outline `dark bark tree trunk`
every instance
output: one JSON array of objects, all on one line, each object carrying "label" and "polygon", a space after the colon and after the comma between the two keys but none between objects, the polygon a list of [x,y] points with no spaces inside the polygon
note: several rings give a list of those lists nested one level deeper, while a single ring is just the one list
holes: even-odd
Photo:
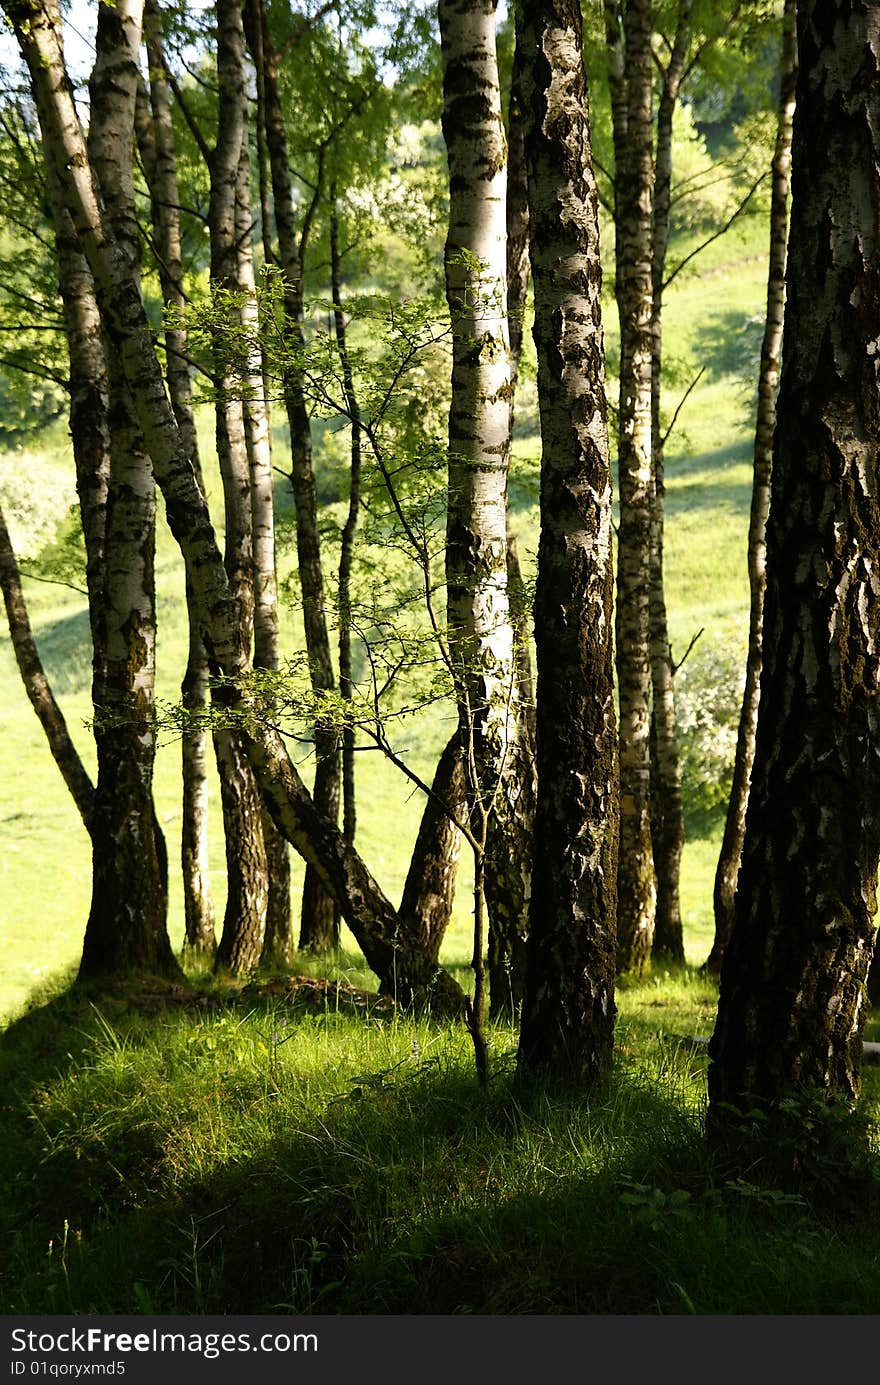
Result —
[{"label": "dark bark tree trunk", "polygon": [[528,946],[528,970],[518,1060],[520,1077],[585,1086],[609,1069],[613,1045],[617,826],[617,748],[613,697],[611,499],[600,303],[598,207],[589,136],[587,87],[583,64],[581,10],[577,0],[521,0],[517,10],[517,42],[528,56],[524,84],[532,266],[542,439],[541,520],[535,622],[538,674],[538,794]]},{"label": "dark bark tree trunk", "polygon": [[680,901],[680,874],[685,832],[674,694],[674,663],[669,639],[664,579],[664,521],[665,501],[663,439],[661,420],[662,354],[662,302],[670,224],[673,119],[689,47],[692,0],[680,0],[675,35],[662,83],[657,121],[653,218],[651,336],[651,396],[652,521],[651,526],[649,616],[652,695],[650,808],[652,849],[657,885],[657,898],[653,956],[678,963],[685,960]]},{"label": "dark bark tree trunk", "polygon": [[745,686],[739,724],[732,785],[714,886],[715,937],[706,965],[707,970],[718,975],[733,925],[735,892],[745,831],[746,810],[755,745],[762,661],[762,630],[765,584],[765,533],[769,506],[777,390],[783,328],[789,175],[797,66],[795,0],[785,0],[777,132],[772,168],[769,265],[765,327],[761,350],[748,549],[750,600],[749,639]]},{"label": "dark bark tree trunk", "polygon": [[[262,833],[260,799],[239,729],[221,724],[214,729],[214,743],[220,777],[227,864],[227,902],[215,966],[239,974],[256,966],[262,953],[268,897],[267,865]],[[240,166],[246,131],[244,40],[239,0],[217,0],[217,72],[219,92],[217,137],[210,163],[209,222],[212,288],[236,295],[240,290],[236,208]],[[215,405],[217,452],[224,496],[225,530],[224,562],[237,612],[241,650],[250,651],[254,620],[253,522],[250,468],[245,433],[244,406],[237,370],[240,363],[228,358],[228,348],[221,336],[215,347],[215,382],[219,393]],[[237,310],[230,304],[225,310],[231,315]]]},{"label": "dark bark tree trunk", "polygon": [[[335,684],[325,606],[310,423],[300,370],[294,358],[285,371],[283,387],[291,444],[291,480],[296,512],[297,553],[303,605],[304,630],[313,692],[317,695],[333,690]],[[277,60],[268,30],[263,0],[254,0],[247,14],[252,56],[262,56],[262,86],[278,248],[278,266],[283,278],[284,333],[293,353],[303,346],[303,289],[301,249],[297,232],[287,141],[277,75]],[[307,866],[303,889],[300,948],[323,954],[339,945],[338,909],[317,872]],[[335,730],[315,725],[316,772],[313,797],[318,810],[334,822],[339,818],[340,766]]]},{"label": "dark bark tree trunk", "polygon": [[0,588],[3,594],[12,646],[25,689],[46,736],[49,748],[76,805],[86,829],[90,831],[94,802],[94,786],[70,737],[66,722],[45,673],[31,629],[16,559],[3,512],[0,506]]},{"label": "dark bark tree trunk", "polygon": [[[161,21],[156,5],[149,0],[145,6],[144,30],[149,61],[149,107],[146,95],[139,101],[138,140],[151,199],[153,234],[164,307],[175,317],[165,328],[167,384],[172,406],[197,478],[201,482],[186,328],[181,324],[186,305],[182,282],[182,248],[179,195],[170,90],[166,79]],[[187,580],[188,659],[181,687],[182,704],[191,721],[181,736],[182,792],[181,862],[184,902],[186,955],[197,964],[212,960],[216,949],[215,914],[209,867],[208,768],[206,717],[209,701],[208,666],[191,585]]]},{"label": "dark bark tree trunk", "polygon": [[651,667],[649,637],[650,556],[652,524],[651,419],[651,300],[653,156],[651,10],[650,0],[626,0],[621,31],[614,0],[606,4],[610,48],[616,61],[622,35],[624,46],[623,83],[625,98],[612,91],[615,159],[616,293],[620,321],[619,464],[619,505],[616,652],[620,714],[620,838],[618,878],[618,964],[621,971],[641,971],[650,959],[655,922],[656,888],[650,829],[650,723]]},{"label": "dark bark tree trunk", "polygon": [[234,603],[206,505],[169,403],[138,284],[116,243],[100,201],[72,98],[55,23],[40,0],[4,0],[4,8],[27,66],[40,121],[47,164],[57,181],[75,224],[80,247],[87,256],[101,306],[119,350],[166,505],[169,526],[183,553],[196,597],[211,665],[226,681],[213,693],[218,707],[245,715],[247,751],[278,827],[298,852],[320,872],[323,881],[336,897],[370,967],[376,972],[383,990],[405,1005],[430,1006],[435,1014],[462,1014],[465,999],[455,980],[401,932],[397,915],[357,853],[347,844],[335,824],[318,813],[280,737],[239,683],[246,664]]},{"label": "dark bark tree trunk", "polygon": [[878,713],[880,602],[880,355],[877,340],[880,317],[880,6],[860,0],[804,0],[797,10],[799,67],[792,151],[792,197],[785,319],[768,522],[762,676],[754,761],[733,929],[722,966],[718,1020],[710,1045],[709,1129],[735,1138],[743,1113],[762,1106],[782,1121],[785,1097],[812,1092],[829,1101],[851,1102],[858,1093],[866,976],[872,952],[880,837],[880,727]]},{"label": "dark bark tree trunk", "polygon": [[[167,932],[167,856],[153,805],[152,782],[156,743],[154,695],[155,665],[155,487],[150,461],[115,342],[108,334],[106,353],[109,389],[110,470],[103,549],[104,577],[98,626],[93,691],[98,769],[91,828],[93,864],[92,897],[80,967],[80,978],[140,971],[179,975]],[[90,156],[99,180],[114,234],[135,282],[139,271],[139,235],[134,207],[132,152],[142,9],[137,0],[99,6],[95,64],[90,81]]]}]

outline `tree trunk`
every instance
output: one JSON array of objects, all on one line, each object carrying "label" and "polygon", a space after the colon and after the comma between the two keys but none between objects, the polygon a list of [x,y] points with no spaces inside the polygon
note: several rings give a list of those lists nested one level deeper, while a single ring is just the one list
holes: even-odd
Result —
[{"label": "tree trunk", "polygon": [[[280,662],[270,418],[265,383],[253,250],[250,167],[246,133],[241,148],[236,195],[236,229],[237,281],[247,357],[244,383],[243,422],[250,477],[254,618],[254,669],[278,671]],[[267,873],[267,899],[265,933],[261,960],[271,967],[288,967],[295,951],[292,932],[291,879],[288,846],[266,810],[260,812]]]},{"label": "tree trunk", "polygon": [[[216,958],[217,970],[245,971],[259,963],[265,934],[268,893],[267,865],[262,833],[260,800],[239,729],[221,724],[214,730],[214,743],[220,777],[228,878],[226,911]],[[219,90],[217,137],[211,160],[209,221],[212,289],[236,295],[240,289],[236,205],[242,149],[246,134],[244,37],[238,0],[217,0],[217,70]],[[218,392],[215,407],[217,453],[224,494],[225,534],[224,562],[237,611],[240,646],[245,655],[250,649],[254,623],[253,522],[250,467],[245,434],[244,405],[238,372],[240,362],[231,358],[221,333],[214,343],[215,381]],[[238,311],[231,303],[225,309],[231,316]]]},{"label": "tree trunk", "polygon": [[50,751],[69,790],[86,828],[90,832],[94,801],[94,786],[71,739],[63,714],[57,703],[46,675],[32,634],[18,568],[3,512],[0,506],[0,587],[3,593],[12,645],[25,689],[46,736]]},{"label": "tree trunk", "polygon": [[[349,503],[341,535],[338,577],[339,630],[338,643],[340,696],[350,705],[354,692],[351,631],[351,587],[355,537],[360,511],[362,456],[361,417],[348,348],[345,315],[342,305],[341,257],[339,247],[339,226],[334,189],[331,198],[330,225],[331,287],[335,333],[350,431]],[[356,828],[356,794],[355,779],[356,733],[353,725],[345,724],[342,733],[342,774],[343,830],[347,841],[354,843]]]},{"label": "tree trunk", "polygon": [[541,519],[535,622],[538,675],[538,795],[528,947],[528,972],[518,1059],[520,1077],[587,1086],[608,1069],[613,1047],[617,822],[617,752],[613,697],[611,503],[601,319],[597,197],[592,167],[580,8],[576,0],[522,0],[517,9],[517,43],[528,56],[524,85],[532,267],[542,440]]},{"label": "tree trunk", "polygon": [[114,239],[97,193],[52,17],[34,0],[4,0],[4,8],[28,68],[48,163],[62,190],[92,271],[102,308],[114,334],[165,501],[169,527],[181,548],[192,581],[212,666],[224,679],[213,693],[218,709],[243,713],[248,754],[279,829],[335,894],[370,967],[377,973],[382,989],[406,1005],[430,1006],[435,1014],[462,1014],[465,1000],[455,980],[403,934],[395,912],[362,861],[335,825],[318,812],[272,723],[261,717],[258,700],[244,693],[240,680],[247,665],[235,609],[208,511],[167,398],[138,284]]},{"label": "tree trunk", "polygon": [[[508,505],[506,512],[506,560],[507,588],[514,645],[517,721],[500,785],[500,810],[490,821],[484,886],[490,922],[488,944],[490,1011],[492,1018],[512,1016],[520,1011],[525,987],[527,922],[530,892],[535,805],[537,790],[535,771],[535,703],[529,643],[531,613],[527,602]],[[523,55],[515,49],[508,116],[508,174],[506,202],[507,264],[506,284],[510,357],[509,440],[512,448],[516,393],[529,275],[528,242],[528,208],[522,103]]]},{"label": "tree trunk", "polygon": [[[248,13],[252,55],[262,54],[266,130],[278,244],[279,267],[283,282],[284,334],[293,356],[285,370],[283,387],[291,444],[291,478],[296,514],[297,554],[302,595],[304,630],[313,692],[318,696],[334,689],[335,683],[326,617],[310,424],[301,375],[294,355],[303,345],[303,281],[285,126],[277,79],[277,61],[267,27],[263,0],[255,0]],[[307,866],[303,889],[300,947],[319,954],[333,949],[340,942],[337,908],[319,875]],[[316,768],[313,800],[320,811],[334,822],[339,818],[340,770],[335,730],[317,724],[315,730]]]},{"label": "tree trunk", "polygon": [[[149,59],[149,109],[145,97],[139,103],[138,140],[151,199],[152,221],[163,304],[176,320],[165,324],[166,376],[172,406],[198,481],[202,485],[193,409],[191,373],[187,357],[187,331],[180,323],[187,304],[182,285],[182,253],[180,206],[170,90],[166,79],[161,25],[157,5],[147,0],[144,25]],[[187,580],[188,659],[181,687],[182,704],[190,719],[181,736],[182,788],[181,864],[184,900],[186,954],[196,964],[212,960],[215,952],[215,912],[210,880],[208,822],[207,732],[205,727],[209,696],[207,658],[199,628],[192,586]]]},{"label": "tree trunk", "polygon": [[517,979],[528,886],[528,844],[523,852],[520,811],[523,788],[518,763],[519,690],[507,588],[507,474],[510,438],[510,370],[506,307],[506,155],[496,60],[493,0],[441,0],[439,14],[444,74],[443,128],[450,173],[450,220],[445,252],[446,288],[452,326],[453,358],[449,442],[446,564],[448,633],[459,708],[460,735],[469,779],[472,818],[487,821],[485,875],[491,946],[496,975],[495,1010],[511,995],[503,963],[509,957]]},{"label": "tree trunk", "polygon": [[761,1106],[783,1121],[786,1098],[815,1092],[826,1101],[853,1101],[858,1092],[866,977],[872,953],[880,836],[880,733],[877,710],[880,614],[880,374],[877,338],[880,306],[880,7],[857,0],[806,0],[797,7],[799,68],[794,119],[787,297],[766,541],[766,584],[761,695],[734,926],[722,966],[718,1019],[710,1046],[709,1129],[735,1137],[744,1113]]},{"label": "tree trunk", "polygon": [[[107,354],[109,392],[110,470],[103,551],[104,577],[97,646],[104,656],[95,662],[93,693],[98,770],[92,821],[93,869],[92,898],[79,971],[83,978],[137,971],[179,975],[167,933],[167,856],[153,805],[152,782],[156,743],[154,695],[155,669],[155,486],[150,462],[115,342],[108,333]],[[139,235],[134,208],[132,150],[142,10],[137,0],[99,6],[95,65],[90,81],[90,155],[99,180],[114,234],[135,282],[139,272]]]},{"label": "tree trunk", "polygon": [[649,612],[652,700],[650,806],[652,850],[657,882],[657,898],[653,956],[678,963],[685,960],[680,900],[680,872],[685,833],[674,693],[674,665],[669,638],[664,581],[664,521],[665,501],[663,439],[661,420],[662,356],[662,301],[670,223],[673,118],[689,47],[692,0],[680,0],[675,36],[664,76],[658,108],[653,219],[651,339],[651,453],[653,473]]},{"label": "tree trunk", "polygon": [[770,496],[773,444],[784,308],[788,193],[797,65],[795,0],[785,0],[777,132],[772,168],[769,263],[765,327],[761,350],[748,549],[750,600],[749,639],[745,686],[740,717],[732,786],[714,887],[715,936],[705,969],[718,975],[733,925],[735,893],[745,831],[746,811],[755,746],[762,661],[762,629],[765,587],[765,535]]},{"label": "tree trunk", "polygon": [[[620,834],[618,884],[618,969],[641,972],[650,959],[655,922],[656,888],[650,829],[650,721],[651,665],[649,643],[650,553],[652,530],[651,407],[651,302],[653,150],[651,31],[650,0],[627,0],[623,20],[624,53],[625,123],[620,120],[621,100],[613,101],[615,161],[616,291],[620,323],[618,576],[616,618],[616,652],[620,717]],[[608,24],[612,50],[619,45],[619,30],[613,22]]]},{"label": "tree trunk", "polygon": [[424,809],[403,892],[399,913],[404,930],[432,957],[437,960],[451,916],[462,837],[453,819],[464,820],[467,812],[467,782],[459,735],[457,730],[447,744],[439,760]]}]

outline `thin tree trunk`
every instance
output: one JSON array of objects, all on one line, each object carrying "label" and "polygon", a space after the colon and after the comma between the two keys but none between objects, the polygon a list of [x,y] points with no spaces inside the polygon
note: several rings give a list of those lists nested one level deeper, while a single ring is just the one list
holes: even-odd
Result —
[{"label": "thin tree trunk", "polygon": [[722,966],[718,1017],[709,1052],[709,1130],[736,1141],[743,1126],[742,1113],[761,1107],[770,1112],[769,1139],[786,1116],[787,1098],[850,1102],[858,1095],[866,978],[872,954],[880,837],[880,733],[877,710],[880,614],[880,375],[877,339],[880,310],[880,7],[857,0],[805,0],[797,5],[798,72],[792,146],[792,195],[784,333],[766,540],[766,584],[761,695],[734,926]]},{"label": "thin tree trunk", "polygon": [[541,520],[535,626],[538,672],[538,796],[528,947],[528,970],[517,1071],[525,1079],[589,1085],[609,1068],[613,1047],[617,823],[617,748],[613,698],[611,503],[600,301],[601,275],[598,235],[598,204],[590,149],[587,84],[583,66],[581,9],[577,0],[520,0],[517,10],[517,43],[528,56],[524,84],[532,265],[542,439]]},{"label": "thin tree trunk", "polygon": [[3,512],[0,506],[0,587],[3,593],[12,645],[25,689],[46,736],[50,751],[69,790],[86,828],[90,832],[94,801],[94,786],[71,739],[65,720],[45,673],[31,629],[17,564]]},{"label": "thin tree trunk", "polygon": [[519,687],[507,587],[507,475],[510,439],[510,369],[507,325],[506,176],[505,144],[496,61],[493,0],[441,0],[439,14],[444,73],[443,127],[450,173],[450,221],[445,253],[447,299],[452,323],[453,358],[449,442],[446,566],[448,622],[459,709],[460,735],[470,782],[471,812],[486,817],[485,881],[496,989],[493,1008],[502,1009],[523,973],[519,961],[527,902],[530,831],[523,851],[520,812],[524,790],[518,764]]},{"label": "thin tree trunk", "polygon": [[[259,963],[265,934],[268,897],[267,863],[262,834],[260,799],[239,729],[221,724],[214,729],[214,744],[220,776],[228,878],[226,911],[216,957],[216,969],[242,973]],[[236,294],[240,288],[236,206],[242,148],[246,135],[244,40],[239,0],[217,0],[217,71],[219,90],[217,137],[211,160],[209,222],[212,288]],[[226,359],[227,348],[221,337],[215,345],[215,370],[218,395],[215,406],[217,453],[224,494],[225,530],[224,561],[237,611],[242,651],[249,652],[254,624],[254,570],[251,474],[245,433],[244,406],[236,361]]]},{"label": "thin tree trunk", "polygon": [[680,900],[680,874],[685,832],[674,692],[674,665],[669,638],[664,580],[664,539],[665,497],[663,443],[661,420],[662,358],[662,298],[670,224],[673,119],[689,46],[692,0],[680,0],[675,35],[664,77],[658,106],[653,217],[651,340],[651,452],[653,477],[649,615],[652,695],[650,805],[652,850],[657,882],[657,898],[653,956],[683,963],[685,959]]},{"label": "thin tree trunk", "polygon": [[[240,310],[247,355],[243,409],[244,432],[250,475],[254,609],[254,668],[276,672],[280,666],[280,651],[275,550],[274,500],[269,409],[266,394],[253,249],[250,167],[246,133],[242,145],[237,182],[236,223],[237,284],[241,300]],[[261,810],[262,833],[266,859],[268,893],[265,932],[261,960],[271,967],[288,967],[295,951],[292,932],[291,881],[288,845],[275,826],[267,810]]]},{"label": "thin tree trunk", "polygon": [[[488,963],[491,1017],[513,1016],[521,1007],[525,983],[527,930],[536,793],[535,758],[535,703],[529,643],[531,613],[526,597],[508,503],[506,513],[506,561],[508,598],[513,635],[517,690],[516,709],[518,721],[500,786],[502,811],[490,819],[485,880],[486,901],[489,914]],[[509,435],[512,448],[516,393],[529,275],[528,242],[528,207],[522,107],[522,53],[515,49],[508,116],[508,175],[506,201],[507,267],[506,279],[508,326],[510,341],[510,386]]]},{"label": "thin tree trunk", "polygon": [[[155,672],[155,486],[150,461],[112,332],[105,336],[109,388],[110,468],[103,553],[105,571],[99,620],[101,658],[96,660],[93,686],[98,772],[92,820],[93,870],[91,903],[80,966],[80,978],[134,971],[179,975],[167,932],[167,858],[153,803],[152,782],[156,744],[154,694]],[[95,64],[91,78],[89,150],[116,240],[136,284],[139,271],[139,235],[134,207],[132,151],[142,13],[140,0],[123,0],[99,6]]]},{"label": "thin tree trunk", "polygon": [[[187,335],[182,319],[186,306],[182,283],[182,251],[180,208],[171,96],[166,78],[161,23],[157,6],[148,0],[145,9],[145,34],[149,59],[149,110],[145,98],[139,102],[138,139],[151,199],[153,233],[164,307],[173,317],[165,326],[167,384],[173,410],[198,480],[202,484],[194,417]],[[209,701],[207,658],[201,636],[191,584],[187,581],[188,659],[181,687],[182,704],[190,719],[181,736],[182,782],[181,864],[184,900],[186,955],[196,963],[212,960],[215,952],[215,912],[210,880],[206,711]]]},{"label": "thin tree trunk", "polygon": [[[618,102],[613,101],[615,158],[616,293],[620,320],[621,351],[619,410],[619,504],[616,652],[620,714],[620,835],[618,881],[618,964],[621,971],[641,971],[650,959],[655,921],[656,887],[650,832],[650,722],[651,666],[649,643],[650,556],[652,519],[651,420],[651,288],[653,159],[651,9],[649,0],[626,0],[624,13],[626,121],[621,128]],[[612,52],[620,43],[614,14],[608,27]]]},{"label": "thin tree trunk", "polygon": [[746,811],[755,746],[762,661],[762,630],[766,574],[766,527],[769,505],[780,352],[783,328],[789,176],[797,67],[795,0],[786,0],[783,24],[780,91],[776,140],[772,167],[769,263],[765,327],[761,350],[748,549],[750,600],[749,638],[745,686],[740,717],[732,786],[714,887],[715,936],[705,969],[717,975],[733,926],[734,900],[745,832]]},{"label": "thin tree trunk", "polygon": [[405,1005],[430,1006],[435,1014],[462,1014],[465,1000],[455,980],[400,930],[398,916],[358,855],[345,841],[335,824],[318,812],[273,725],[261,716],[258,700],[244,694],[240,680],[247,663],[226,574],[205,503],[164,389],[163,379],[138,285],[115,241],[97,194],[52,15],[29,0],[2,0],[27,66],[42,130],[46,162],[57,179],[91,269],[103,311],[111,324],[166,505],[169,527],[182,550],[194,588],[212,667],[224,678],[213,694],[217,708],[247,713],[246,743],[249,757],[279,829],[331,888],[382,989]]},{"label": "thin tree trunk", "polygon": [[[335,683],[325,605],[310,424],[299,365],[292,359],[284,373],[283,387],[291,444],[291,478],[296,514],[297,553],[303,605],[304,630],[313,692],[318,696],[334,689]],[[293,354],[303,346],[303,281],[284,118],[278,86],[276,58],[267,27],[263,0],[254,0],[248,11],[248,25],[254,36],[250,46],[253,57],[262,51],[262,84],[265,104],[266,140],[269,156],[278,247],[278,261],[283,283],[284,334]],[[303,889],[300,947],[320,954],[339,945],[339,926],[336,905],[316,871],[307,867]],[[335,729],[315,725],[316,764],[314,798],[318,810],[334,822],[339,818],[340,768]]]},{"label": "thin tree trunk", "polygon": [[[345,313],[342,304],[342,284],[338,213],[336,208],[334,188],[331,197],[330,230],[331,287],[335,333],[350,431],[349,504],[341,535],[338,582],[339,628],[338,644],[340,696],[351,705],[354,691],[352,660],[352,595],[351,588],[355,538],[360,510],[362,459],[361,416],[348,349]],[[342,775],[343,831],[347,841],[354,843],[356,828],[356,791],[355,780],[356,734],[354,726],[346,722],[342,734]]]}]

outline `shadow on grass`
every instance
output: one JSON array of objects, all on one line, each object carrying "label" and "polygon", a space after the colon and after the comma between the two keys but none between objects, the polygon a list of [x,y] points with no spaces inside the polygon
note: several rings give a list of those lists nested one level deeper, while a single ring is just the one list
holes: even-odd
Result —
[{"label": "shadow on grass", "polygon": [[80,610],[41,628],[39,634],[39,649],[44,668],[56,694],[71,694],[88,691],[91,685],[92,674],[91,653],[91,635],[88,610]]},{"label": "shadow on grass", "polygon": [[716,381],[728,376],[734,376],[750,382],[757,379],[761,344],[764,328],[764,315],[744,312],[740,309],[728,308],[702,314],[692,333],[691,350],[694,359],[704,366],[708,381]]},{"label": "shadow on grass", "polygon": [[751,502],[751,479],[733,478],[726,474],[750,461],[749,444],[737,443],[716,450],[681,457],[676,455],[667,461],[665,507],[667,518],[673,518],[684,513],[698,511],[726,511],[741,516],[748,515]]},{"label": "shadow on grass", "polygon": [[305,1010],[271,995],[199,993],[154,985],[124,992],[69,991],[19,1019],[3,1037],[2,1232],[11,1249],[3,1294],[7,1312],[591,1313],[877,1311],[878,1228],[849,1218],[823,1219],[798,1198],[774,1198],[757,1188],[720,1183],[702,1140],[702,1060],[672,1039],[645,1051],[657,1029],[648,988],[643,1011],[624,1025],[615,1073],[589,1100],[514,1088],[512,1030],[494,1031],[495,1080],[488,1095],[477,1089],[463,1033],[389,1016]]}]

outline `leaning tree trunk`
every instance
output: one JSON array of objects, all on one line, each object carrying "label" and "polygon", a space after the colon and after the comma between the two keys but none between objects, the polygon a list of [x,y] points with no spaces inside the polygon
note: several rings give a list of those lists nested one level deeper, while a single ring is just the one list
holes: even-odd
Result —
[{"label": "leaning tree trunk", "polygon": [[[236,191],[236,231],[237,279],[246,356],[244,381],[243,419],[250,478],[251,518],[252,528],[254,669],[277,672],[280,660],[270,419],[260,339],[260,325],[253,251],[250,167],[246,134],[242,143]],[[291,878],[288,846],[266,810],[261,811],[262,835],[266,858],[268,892],[265,931],[261,960],[272,967],[288,967],[295,951],[292,933]]]},{"label": "leaning tree trunk", "polygon": [[[326,615],[310,423],[300,367],[295,358],[304,341],[303,279],[286,133],[277,74],[277,60],[268,30],[263,0],[253,0],[247,11],[252,56],[262,56],[262,88],[278,247],[278,263],[283,285],[284,334],[292,355],[284,371],[283,388],[291,445],[291,478],[296,514],[297,557],[302,596],[304,629],[312,689],[317,698],[334,689],[335,683]],[[339,929],[336,905],[317,872],[307,866],[303,888],[300,947],[316,953],[327,952],[339,944]],[[335,729],[316,724],[315,731],[316,764],[314,798],[319,811],[335,822],[339,816],[340,768]]]},{"label": "leaning tree trunk", "polygon": [[538,670],[538,798],[528,946],[528,971],[517,1072],[526,1078],[588,1086],[609,1068],[613,1047],[617,821],[617,749],[613,698],[611,502],[600,303],[601,276],[598,235],[598,205],[589,138],[587,87],[582,55],[581,9],[577,0],[520,0],[517,10],[517,43],[527,55],[524,88],[539,398],[542,430],[541,517],[535,626]]},{"label": "leaning tree trunk", "polygon": [[[157,5],[147,0],[144,25],[149,59],[149,107],[146,95],[139,101],[138,140],[151,200],[152,224],[163,304],[169,317],[165,327],[166,375],[171,402],[197,477],[201,484],[186,330],[182,323],[187,301],[183,292],[182,239],[171,96],[166,78],[161,26]],[[210,880],[208,822],[208,768],[206,717],[209,700],[207,659],[199,627],[191,584],[187,582],[188,657],[180,694],[188,719],[181,736],[182,784],[181,868],[183,885],[186,953],[193,962],[212,961],[215,951],[215,912]]]},{"label": "leaning tree trunk", "polygon": [[[93,865],[92,896],[80,967],[81,978],[138,971],[175,975],[179,972],[167,933],[167,857],[153,802],[152,785],[156,743],[154,693],[155,671],[155,486],[150,461],[112,332],[106,334],[109,393],[110,469],[103,550],[104,578],[99,618],[101,658],[95,660],[93,692],[98,770],[91,824]],[[117,242],[136,282],[139,269],[139,236],[134,206],[132,151],[142,11],[137,0],[99,6],[95,64],[90,81],[90,152]]]},{"label": "leaning tree trunk", "polygon": [[32,633],[18,567],[2,508],[0,506],[0,588],[3,594],[12,646],[25,690],[44,731],[50,750],[86,828],[90,832],[94,801],[94,787],[73,743],[64,717],[47,678]]},{"label": "leaning tree trunk", "polygon": [[[497,973],[503,974],[502,957],[510,958],[515,974],[527,896],[528,856],[521,850],[519,809],[522,792],[518,762],[519,688],[507,589],[507,476],[510,436],[510,371],[506,308],[506,154],[496,59],[493,0],[441,0],[439,14],[444,76],[443,129],[449,163],[450,215],[445,254],[446,288],[452,327],[453,359],[449,438],[447,530],[446,541],[447,619],[459,711],[460,736],[469,780],[471,832],[484,843],[485,884],[490,925],[490,946]],[[510,984],[503,984],[494,1008],[510,994]]]},{"label": "leaning tree trunk", "polygon": [[651,335],[651,453],[653,478],[650,559],[649,625],[652,693],[650,806],[652,851],[656,875],[657,895],[653,956],[677,962],[685,961],[680,899],[680,875],[685,832],[674,692],[674,663],[669,639],[664,577],[664,538],[665,500],[663,440],[661,421],[662,358],[662,302],[670,222],[673,118],[689,47],[692,0],[680,0],[675,36],[663,80],[658,108],[653,217]]},{"label": "leaning tree trunk", "polygon": [[799,66],[792,148],[792,195],[787,297],[766,541],[766,586],[760,706],[734,925],[722,966],[717,1024],[710,1044],[709,1129],[736,1139],[744,1113],[760,1107],[784,1122],[787,1098],[815,1094],[825,1101],[852,1102],[858,1093],[866,976],[872,953],[880,836],[880,724],[878,718],[880,567],[880,6],[859,0],[805,0],[797,5]]},{"label": "leaning tree trunk", "polygon": [[[627,0],[623,24],[625,44],[625,126],[619,120],[620,101],[614,102],[616,269],[616,293],[620,322],[619,448],[619,503],[616,650],[620,720],[620,838],[618,878],[618,964],[621,971],[641,971],[650,959],[655,921],[656,893],[650,825],[650,723],[651,667],[649,643],[650,554],[652,522],[651,419],[651,302],[653,147],[651,29],[650,0]],[[618,31],[609,23],[612,50],[618,42]]]},{"label": "leaning tree trunk", "polygon": [[705,969],[718,974],[733,925],[735,892],[745,832],[746,811],[755,746],[762,661],[762,627],[765,590],[765,533],[769,506],[777,391],[784,308],[788,191],[797,68],[795,0],[785,2],[777,131],[772,169],[769,265],[765,327],[761,350],[748,550],[750,598],[749,639],[745,686],[740,717],[732,785],[714,887],[715,936]]},{"label": "leaning tree trunk", "polygon": [[430,955],[437,960],[451,916],[462,837],[455,821],[465,821],[467,814],[467,779],[459,734],[457,730],[447,744],[439,760],[423,812],[405,883],[399,912],[403,928]]},{"label": "leaning tree trunk", "polygon": [[[266,927],[268,880],[259,795],[240,729],[220,723],[214,730],[226,843],[227,899],[222,932],[215,959],[217,969],[240,974],[259,964]],[[217,73],[220,94],[216,144],[211,157],[209,222],[212,288],[233,297],[228,305],[221,300],[221,311],[238,316],[233,303],[240,290],[236,204],[242,148],[247,135],[243,28],[239,0],[219,0],[217,8]],[[214,346],[216,400],[215,407],[217,452],[224,496],[225,530],[224,560],[237,613],[242,651],[250,649],[254,618],[253,523],[250,468],[246,440],[239,360],[232,359],[222,332],[217,335]]]},{"label": "leaning tree trunk", "polygon": [[248,755],[280,831],[331,889],[384,992],[406,1005],[432,1007],[434,1014],[461,1014],[465,1000],[455,980],[401,931],[398,916],[357,853],[347,844],[336,826],[317,811],[276,729],[259,714],[259,703],[243,691],[241,678],[247,667],[235,606],[206,505],[167,397],[139,287],[103,212],[72,97],[55,21],[39,0],[4,0],[4,7],[27,67],[40,122],[46,160],[73,218],[81,247],[87,257],[103,311],[112,328],[165,502],[169,526],[182,551],[194,589],[212,666],[224,681],[213,690],[218,709],[246,713]]}]

